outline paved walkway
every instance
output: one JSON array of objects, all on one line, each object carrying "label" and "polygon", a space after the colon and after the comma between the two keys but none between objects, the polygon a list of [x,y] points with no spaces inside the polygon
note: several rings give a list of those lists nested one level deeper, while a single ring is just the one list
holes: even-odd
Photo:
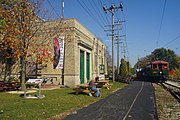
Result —
[{"label": "paved walkway", "polygon": [[154,96],[153,88],[150,82],[134,81],[133,83],[124,88],[119,90],[107,97],[99,101],[79,110],[74,114],[72,114],[66,117],[65,120],[158,120],[157,115],[155,107]]}]

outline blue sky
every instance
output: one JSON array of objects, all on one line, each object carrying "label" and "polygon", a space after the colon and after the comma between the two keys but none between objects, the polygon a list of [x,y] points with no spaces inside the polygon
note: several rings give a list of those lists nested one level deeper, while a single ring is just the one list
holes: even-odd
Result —
[{"label": "blue sky", "polygon": [[[127,35],[121,38],[121,53],[120,55],[121,59],[124,55],[123,50],[123,42],[127,49],[125,50],[130,62],[132,66],[137,62],[138,57],[140,58],[150,54],[154,49],[163,47],[168,48],[175,51],[176,55],[180,55],[180,13],[179,15],[180,9],[180,0],[68,0],[64,0],[65,4],[64,13],[65,18],[75,18],[91,32],[98,37],[107,45],[111,54],[111,40],[111,36],[106,35],[111,33],[103,31],[109,28],[105,25],[111,25],[111,13],[108,11],[106,15],[102,8],[104,4],[109,8],[113,2],[115,6],[119,6],[120,2],[121,1],[123,2],[123,7],[124,11],[117,10],[115,16],[115,21],[121,20],[122,21],[127,21],[122,23],[121,28],[121,32],[120,30],[121,35]],[[61,0],[44,0],[45,2],[46,9],[49,9],[49,13],[55,19],[61,16]],[[115,46],[115,56],[117,49]],[[116,62],[116,55],[115,57],[115,64]],[[164,14],[162,13],[164,8]]]}]

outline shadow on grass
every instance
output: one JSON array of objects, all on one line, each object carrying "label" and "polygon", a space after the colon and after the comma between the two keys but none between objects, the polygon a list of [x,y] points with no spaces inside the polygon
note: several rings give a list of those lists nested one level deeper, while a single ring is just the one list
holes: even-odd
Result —
[{"label": "shadow on grass", "polygon": [[79,96],[83,95],[90,96],[88,94],[83,92],[79,92],[77,95],[76,92],[71,92],[67,94],[69,94],[78,96],[81,95]]}]

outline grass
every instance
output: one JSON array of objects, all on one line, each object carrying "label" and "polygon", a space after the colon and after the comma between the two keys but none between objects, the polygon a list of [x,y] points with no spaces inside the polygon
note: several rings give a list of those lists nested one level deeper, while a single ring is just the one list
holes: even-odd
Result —
[{"label": "grass", "polygon": [[24,97],[20,97],[20,95],[15,94],[11,94],[4,92],[0,92],[0,119],[3,120],[13,120],[17,119],[20,120],[24,119],[29,120],[35,119],[36,120],[42,120],[53,117],[54,116],[73,109],[77,109],[89,104],[90,104],[99,100],[106,97],[114,91],[125,86],[125,84],[114,82],[111,89],[109,90],[103,88],[99,91],[101,92],[102,96],[101,98],[91,97],[87,95],[83,94],[81,94],[75,95],[73,90],[70,88],[63,88],[54,90],[50,90],[42,91],[42,94],[46,97],[42,99],[25,99]]}]

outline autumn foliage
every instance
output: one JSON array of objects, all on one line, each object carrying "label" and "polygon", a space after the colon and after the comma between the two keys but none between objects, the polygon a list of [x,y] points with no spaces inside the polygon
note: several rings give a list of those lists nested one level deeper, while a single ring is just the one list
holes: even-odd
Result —
[{"label": "autumn foliage", "polygon": [[39,0],[1,0],[0,3],[0,64],[1,66],[5,66],[5,77],[6,75],[6,71],[10,71],[10,69],[16,61],[21,61],[21,70],[19,71],[22,75],[20,76],[24,76],[20,79],[25,82],[26,60],[30,60],[37,63],[44,61],[48,61],[47,59],[53,60],[52,59],[50,55],[49,48],[50,39],[43,39],[41,36],[41,39],[38,39],[37,34],[42,32],[38,30],[42,30],[42,24],[45,22],[37,16],[37,13],[40,5]]},{"label": "autumn foliage", "polygon": [[[26,78],[26,62],[32,62],[36,64],[46,62],[54,62],[54,60],[53,47],[49,46],[53,44],[53,39],[56,37],[62,36],[63,35],[67,40],[67,37],[70,41],[70,37],[67,32],[67,31],[71,31],[71,29],[69,29],[69,25],[64,21],[59,20],[51,22],[46,21],[40,18],[39,16],[43,17],[42,16],[41,0],[0,0],[0,69],[2,65],[3,66],[7,65],[9,66],[4,68],[8,71],[12,71],[8,68],[18,61],[21,63],[19,65],[20,69],[16,74],[20,74],[23,85]],[[4,70],[0,70],[0,75],[1,73]],[[44,12],[45,15],[48,12]],[[51,18],[46,18],[49,19]],[[5,75],[6,77],[6,72]]]},{"label": "autumn foliage", "polygon": [[12,58],[12,57],[16,59],[20,58],[21,55],[25,56],[27,52],[26,50],[28,47],[28,40],[31,36],[32,24],[31,22],[35,19],[35,14],[33,10],[34,9],[32,5],[27,1],[21,0],[13,0],[15,1],[9,0],[5,0],[1,2],[1,10],[0,16],[1,20],[0,33],[1,37],[0,42],[1,46],[1,50],[6,51],[6,58]]},{"label": "autumn foliage", "polygon": [[1,48],[0,46],[1,53],[3,50],[3,53],[1,57],[6,58],[12,58],[18,60],[18,59],[23,56],[26,60],[28,57],[36,57],[36,61],[41,61],[45,59],[43,57],[47,58],[49,53],[48,47],[50,42],[42,40],[43,38],[41,40],[35,39],[35,35],[39,32],[40,28],[44,21],[39,18],[36,14],[37,10],[37,2],[28,0],[3,0],[1,1],[0,12],[0,42]]}]

